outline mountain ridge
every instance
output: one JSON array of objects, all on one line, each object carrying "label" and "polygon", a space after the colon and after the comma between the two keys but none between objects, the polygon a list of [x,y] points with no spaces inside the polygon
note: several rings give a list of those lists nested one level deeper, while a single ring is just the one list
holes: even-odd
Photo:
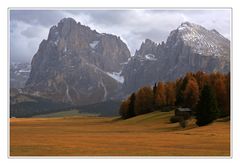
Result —
[{"label": "mountain ridge", "polygon": [[140,47],[140,49],[136,51],[130,62],[125,66],[123,73],[125,80],[123,87],[125,92],[129,94],[133,92],[142,86],[148,85],[152,85],[160,80],[163,81],[170,81],[175,79],[183,75],[187,72],[195,72],[199,70],[206,72],[213,72],[217,71],[225,73],[230,72],[230,41],[222,36],[220,33],[215,30],[209,30],[199,25],[192,23],[184,22],[174,30],[170,32],[166,42],[156,43],[148,39],[145,40]]},{"label": "mountain ridge", "polygon": [[119,99],[133,92],[142,86],[148,85],[152,85],[156,82],[173,80],[183,75],[187,72],[194,72],[200,70],[207,72],[212,72],[217,71],[226,73],[230,71],[230,41],[215,30],[209,30],[199,25],[188,22],[183,23],[170,33],[166,41],[167,42],[157,43],[147,38],[136,51],[134,56],[130,56],[130,52],[126,44],[117,36],[104,33],[99,33],[89,27],[76,22],[73,18],[64,18],[56,25],[50,28],[47,40],[42,41],[37,52],[32,59],[32,66],[29,78],[24,89],[26,93],[39,96],[48,97],[63,102],[82,104],[89,104],[112,99]]}]

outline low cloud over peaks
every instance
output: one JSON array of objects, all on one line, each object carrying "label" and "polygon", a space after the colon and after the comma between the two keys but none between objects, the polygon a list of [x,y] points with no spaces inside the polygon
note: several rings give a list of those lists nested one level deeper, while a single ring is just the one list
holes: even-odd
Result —
[{"label": "low cloud over peaks", "polygon": [[90,28],[102,33],[110,33],[121,37],[124,42],[126,42],[132,54],[134,54],[136,49],[139,49],[141,43],[147,38],[149,38],[156,42],[160,42],[165,41],[171,30],[176,29],[182,22],[187,21],[202,25],[208,29],[215,29],[224,36],[230,39],[230,28],[231,10],[144,10],[140,9],[138,10],[10,10],[10,25],[11,47],[11,61],[26,61],[30,62],[32,57],[36,52],[41,41],[47,37],[50,27],[57,24],[63,17],[71,17],[82,24],[89,26]]}]

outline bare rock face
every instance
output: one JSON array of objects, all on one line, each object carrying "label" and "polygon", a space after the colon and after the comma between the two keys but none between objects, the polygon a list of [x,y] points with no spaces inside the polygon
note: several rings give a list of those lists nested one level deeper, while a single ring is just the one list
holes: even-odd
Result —
[{"label": "bare rock face", "polygon": [[45,97],[63,102],[66,102],[78,104],[88,104],[106,100],[114,97],[121,86],[121,81],[113,77],[113,73],[120,73],[122,69],[122,65],[127,61],[130,56],[130,53],[126,45],[119,37],[108,34],[102,34],[90,29],[89,27],[82,25],[71,18],[64,18],[55,26],[51,27],[47,40],[42,41],[37,52],[32,59],[30,76],[26,84],[25,89],[26,92],[34,95]]},{"label": "bare rock face", "polygon": [[128,94],[136,90],[140,87],[146,85],[152,85],[159,80],[164,81],[174,80],[179,77],[190,71],[195,72],[200,70],[206,72],[214,72],[218,71],[221,72],[226,73],[230,71],[230,41],[224,37],[215,30],[208,30],[203,27],[202,26],[187,22],[180,25],[177,29],[172,31],[169,36],[166,43],[157,44],[152,41],[148,39],[143,42],[140,48],[131,59],[124,67],[122,74],[124,76],[125,80],[123,87],[126,94]]},{"label": "bare rock face", "polygon": [[215,30],[208,30],[201,26],[187,22],[183,23],[176,29],[171,32],[166,42],[158,44],[147,38],[142,44],[139,50],[136,51],[135,55],[131,57],[128,49],[126,45],[119,37],[108,34],[102,34],[83,25],[70,18],[65,18],[60,21],[57,26],[53,26],[50,30],[47,40],[42,41],[37,52],[32,59],[30,76],[25,86],[24,90],[27,94],[48,98],[57,101],[78,104],[87,104],[119,98],[125,96],[143,86],[148,85],[152,85],[156,82],[174,80],[179,77],[190,71],[195,72],[200,70],[206,72],[221,72],[226,73],[230,71],[230,41],[224,37]]}]

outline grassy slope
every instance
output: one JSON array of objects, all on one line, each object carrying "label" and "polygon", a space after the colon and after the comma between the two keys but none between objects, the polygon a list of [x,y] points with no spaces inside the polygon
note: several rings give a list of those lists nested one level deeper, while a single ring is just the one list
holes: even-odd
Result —
[{"label": "grassy slope", "polygon": [[53,113],[38,115],[33,116],[33,118],[52,118],[56,117],[55,118],[60,117],[64,117],[68,116],[66,117],[76,116],[87,115],[91,116],[95,116],[96,115],[97,117],[97,114],[96,114],[80,113],[79,110],[71,110],[67,111],[62,111]]},{"label": "grassy slope", "polygon": [[11,119],[10,152],[11,156],[80,156],[154,156],[225,156],[230,155],[230,127],[229,122],[216,122],[208,126],[202,127],[196,127],[193,119],[186,129],[181,129],[178,124],[170,124],[169,119],[173,112],[154,112],[149,114],[143,115],[126,120],[120,120],[117,118],[111,118],[80,116],[71,117],[49,118]]}]

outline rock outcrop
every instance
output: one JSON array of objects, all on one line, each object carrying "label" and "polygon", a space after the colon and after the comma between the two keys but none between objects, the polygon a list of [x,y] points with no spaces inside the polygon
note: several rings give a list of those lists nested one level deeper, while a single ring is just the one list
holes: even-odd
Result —
[{"label": "rock outcrop", "polygon": [[64,18],[55,26],[51,27],[47,40],[42,41],[37,52],[32,59],[30,75],[25,87],[25,92],[34,95],[45,97],[59,101],[77,104],[86,104],[99,102],[114,98],[121,87],[122,81],[120,81],[114,77],[116,73],[120,73],[122,69],[122,65],[127,61],[130,56],[130,53],[125,43],[119,37],[108,34],[102,34],[90,29],[89,27],[82,25],[71,18]]}]

